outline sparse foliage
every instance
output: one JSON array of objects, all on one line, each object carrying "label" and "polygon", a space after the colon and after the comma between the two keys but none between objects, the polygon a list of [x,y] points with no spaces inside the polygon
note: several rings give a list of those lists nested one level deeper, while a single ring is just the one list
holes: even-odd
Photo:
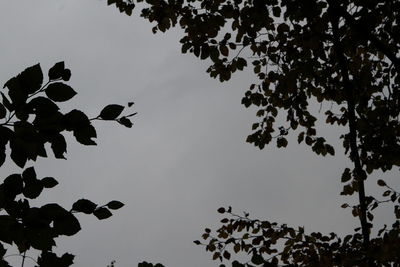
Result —
[{"label": "sparse foliage", "polygon": [[[365,193],[365,184],[369,175],[376,170],[387,171],[400,166],[400,34],[400,2],[396,0],[292,0],[167,0],[126,1],[114,0],[107,3],[117,5],[120,11],[130,15],[136,3],[145,2],[140,15],[154,24],[153,32],[164,32],[173,27],[181,27],[185,33],[180,41],[183,53],[192,53],[201,60],[208,59],[211,64],[207,71],[211,77],[224,81],[229,80],[235,72],[248,68],[252,69],[256,80],[246,91],[241,103],[246,107],[256,107],[258,120],[252,126],[252,132],[246,141],[262,149],[274,141],[278,147],[287,147],[291,133],[296,133],[298,143],[304,143],[320,156],[335,155],[335,150],[318,131],[316,124],[318,120],[330,125],[336,125],[346,130],[341,136],[345,153],[353,163],[353,168],[345,169],[342,176],[343,188],[341,195],[357,194],[359,204],[352,208],[352,214],[360,219],[361,233],[355,233],[343,241],[335,235],[305,234],[278,225],[241,218],[227,219],[219,230],[219,238],[225,239],[236,231],[255,229],[269,231],[268,235],[252,239],[255,243],[238,245],[231,238],[224,241],[213,241],[205,248],[214,251],[214,259],[229,259],[231,254],[225,250],[226,243],[234,244],[234,251],[245,250],[257,258],[253,264],[277,265],[276,256],[269,260],[261,260],[257,253],[274,254],[268,250],[271,242],[290,236],[284,250],[279,252],[279,262],[292,266],[351,266],[400,265],[399,260],[391,254],[399,256],[399,205],[395,204],[396,221],[390,229],[383,231],[383,235],[370,239],[373,220],[372,210],[382,203]],[[399,194],[390,188],[383,194],[396,204]],[[278,116],[286,117],[286,122],[279,122]],[[385,181],[379,180],[379,186],[386,186]],[[217,248],[213,242],[222,245],[222,250]],[[234,261],[233,266],[243,266]],[[321,108],[316,108],[318,102]]]}]

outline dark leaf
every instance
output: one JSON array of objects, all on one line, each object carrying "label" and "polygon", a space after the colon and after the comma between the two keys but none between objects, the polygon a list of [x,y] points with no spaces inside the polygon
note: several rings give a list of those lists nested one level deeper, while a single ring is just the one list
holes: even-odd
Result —
[{"label": "dark leaf", "polygon": [[101,207],[97,209],[92,213],[100,220],[106,219],[112,216],[112,214],[107,208]]},{"label": "dark leaf", "polygon": [[47,204],[41,207],[40,210],[43,214],[43,218],[53,221],[53,227],[55,232],[59,235],[64,235],[71,236],[79,232],[81,228],[79,222],[73,214],[55,203],[50,203],[52,204]]},{"label": "dark leaf", "polygon": [[86,214],[92,214],[96,208],[97,206],[96,204],[89,200],[85,199],[80,199],[73,204],[72,209],[75,211],[82,212]]},{"label": "dark leaf", "polygon": [[61,62],[56,63],[53,67],[49,69],[48,75],[50,80],[54,80],[59,79],[62,77],[65,67],[65,65],[63,61]]},{"label": "dark leaf", "polygon": [[123,203],[119,201],[114,200],[112,201],[111,201],[106,205],[109,209],[116,210],[121,208],[125,205]]},{"label": "dark leaf", "polygon": [[224,210],[226,209],[222,207],[217,210],[218,212],[218,213],[224,214],[222,213],[225,213],[226,210]]},{"label": "dark leaf", "polygon": [[21,175],[17,174],[13,174],[11,175],[10,175],[5,179],[3,183],[4,185],[4,189],[6,194],[9,194],[14,196],[19,194],[22,193],[23,187],[23,181]]},{"label": "dark leaf", "polygon": [[23,91],[27,94],[31,94],[39,90],[40,89],[43,82],[43,74],[39,63],[35,65],[26,69],[17,76],[17,78],[19,81]]},{"label": "dark leaf", "polygon": [[71,111],[64,115],[63,121],[64,127],[65,125],[66,130],[71,131],[77,130],[81,128],[83,128],[90,124],[90,122],[86,114],[79,110],[75,109]]},{"label": "dark leaf", "polygon": [[58,183],[57,180],[56,180],[52,177],[46,177],[42,179],[41,180],[42,184],[44,188],[51,188],[55,187]]},{"label": "dark leaf", "polygon": [[5,118],[7,114],[7,110],[6,109],[2,103],[0,103],[0,119],[1,119]]},{"label": "dark leaf", "polygon": [[62,75],[62,79],[65,81],[69,81],[71,77],[71,71],[69,69],[65,69]]},{"label": "dark leaf", "polygon": [[256,254],[252,256],[251,261],[253,263],[257,265],[260,265],[264,263],[264,259],[260,254]]},{"label": "dark leaf", "polygon": [[23,189],[23,195],[28,198],[33,199],[37,198],[41,193],[43,189],[43,185],[40,180],[36,180],[35,182],[26,183]]},{"label": "dark leaf", "polygon": [[33,167],[28,167],[30,168],[25,169],[22,174],[22,177],[25,183],[27,182],[31,182],[35,180],[36,180],[37,177],[35,171]]},{"label": "dark leaf", "polygon": [[34,98],[28,103],[28,108],[31,114],[32,113],[37,114],[42,116],[49,117],[50,116],[59,110],[59,108],[53,101],[48,98],[41,96]]},{"label": "dark leaf", "polygon": [[62,216],[56,218],[53,223],[53,227],[54,229],[58,234],[70,236],[74,235],[81,230],[80,224],[79,222],[73,214],[69,212],[65,212]]},{"label": "dark leaf", "polygon": [[124,116],[125,117],[122,117],[119,119],[118,120],[119,123],[124,126],[128,128],[130,128],[134,125],[133,124],[128,118]]},{"label": "dark leaf", "polygon": [[96,145],[96,144],[92,139],[92,138],[96,138],[97,136],[95,128],[92,125],[88,124],[90,125],[86,125],[86,127],[79,128],[74,130],[74,135],[75,137],[78,142],[84,145]]},{"label": "dark leaf", "polygon": [[49,84],[45,90],[46,95],[52,100],[58,102],[62,102],[70,100],[70,99],[76,95],[76,92],[69,86],[63,83],[59,82]]},{"label": "dark leaf", "polygon": [[27,161],[28,157],[26,153],[18,143],[21,143],[17,141],[19,140],[13,139],[10,142],[11,153],[10,156],[14,163],[21,168],[23,168],[25,165]]},{"label": "dark leaf", "polygon": [[351,175],[350,170],[349,168],[346,168],[343,173],[342,176],[341,181],[344,183],[350,180],[351,179]]},{"label": "dark leaf", "polygon": [[65,159],[64,154],[65,153],[67,152],[67,145],[64,136],[61,134],[56,134],[51,140],[51,148],[53,151],[55,157],[58,158]]},{"label": "dark leaf", "polygon": [[384,187],[382,186],[386,186],[385,180],[384,182],[382,179],[379,179],[377,182],[378,185]]},{"label": "dark leaf", "polygon": [[103,109],[100,113],[99,117],[104,120],[114,120],[120,115],[124,108],[123,106],[115,104],[110,104],[112,105],[108,105],[105,107]]},{"label": "dark leaf", "polygon": [[23,86],[20,81],[17,77],[15,77],[11,79],[4,85],[9,88],[9,90],[8,94],[10,97],[12,103],[12,108],[20,107],[20,106],[24,105],[28,97],[28,93],[27,92],[23,90]]}]

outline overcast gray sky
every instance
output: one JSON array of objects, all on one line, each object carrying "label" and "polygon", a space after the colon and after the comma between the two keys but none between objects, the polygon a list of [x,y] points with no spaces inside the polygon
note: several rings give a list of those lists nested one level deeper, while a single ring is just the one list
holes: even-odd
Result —
[{"label": "overcast gray sky", "polygon": [[[252,124],[256,119],[254,110],[245,109],[239,102],[253,77],[247,73],[236,75],[230,82],[222,84],[206,74],[207,62],[180,53],[179,30],[153,36],[150,24],[137,16],[128,17],[119,13],[115,8],[107,7],[105,1],[91,0],[1,0],[0,5],[0,82],[4,84],[10,78],[29,66],[40,63],[45,73],[55,63],[63,60],[72,72],[71,84],[78,94],[64,110],[77,108],[94,117],[108,103],[124,104],[135,100],[134,110],[139,113],[134,119],[134,127],[129,129],[110,123],[96,122],[98,137],[96,147],[84,147],[71,140],[66,160],[41,159],[36,163],[29,162],[27,166],[35,165],[39,177],[54,176],[60,181],[59,187],[43,192],[42,201],[58,201],[69,207],[76,200],[83,197],[101,204],[113,199],[123,201],[127,205],[108,220],[100,221],[89,216],[80,216],[83,230],[75,236],[58,240],[58,251],[76,254],[74,266],[83,267],[94,266],[103,267],[115,260],[118,267],[136,266],[142,261],[160,262],[169,267],[200,267],[217,265],[201,247],[194,245],[192,241],[199,238],[205,227],[216,228],[221,217],[216,212],[218,207],[231,205],[236,212],[247,211],[254,217],[305,227],[306,231],[349,232],[359,224],[347,210],[340,209],[340,205],[349,199],[338,196],[341,190],[340,176],[344,168],[350,164],[340,148],[338,137],[344,129],[321,127],[322,131],[337,148],[337,156],[324,158],[315,156],[306,146],[300,145],[292,138],[287,149],[279,150],[272,145],[262,151],[244,142]],[[9,161],[0,171],[1,178],[21,170]],[[385,176],[390,183],[399,186],[397,171]],[[380,221],[391,220],[390,211],[378,213]],[[374,177],[368,183],[375,187]]]}]

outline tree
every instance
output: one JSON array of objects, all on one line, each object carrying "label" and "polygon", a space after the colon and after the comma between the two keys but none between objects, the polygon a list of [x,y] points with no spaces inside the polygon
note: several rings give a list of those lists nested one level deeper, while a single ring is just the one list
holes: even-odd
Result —
[{"label": "tree", "polygon": [[[185,32],[181,41],[183,54],[189,52],[202,60],[209,59],[211,64],[207,71],[211,77],[224,81],[228,81],[235,72],[251,66],[257,81],[249,86],[242,100],[242,105],[258,107],[257,120],[252,126],[252,132],[246,140],[261,149],[275,140],[277,147],[286,147],[288,134],[296,132],[298,143],[304,142],[316,153],[323,156],[335,154],[334,149],[323,136],[319,136],[315,125],[317,120],[324,121],[328,124],[346,127],[347,131],[341,137],[346,154],[353,163],[353,169],[345,169],[341,178],[344,185],[341,195],[357,194],[359,204],[353,207],[352,214],[359,218],[361,234],[355,232],[350,243],[348,239],[333,241],[337,236],[308,236],[320,242],[319,250],[326,247],[331,265],[382,265],[399,264],[399,258],[389,256],[389,252],[376,252],[379,246],[388,248],[400,255],[399,247],[393,245],[393,238],[398,243],[400,211],[397,192],[389,187],[383,196],[391,198],[397,220],[390,230],[383,230],[384,236],[371,239],[373,215],[372,211],[382,202],[364,192],[368,175],[377,170],[387,171],[400,165],[400,123],[399,119],[400,103],[400,41],[398,33],[400,29],[400,2],[395,0],[339,0],[308,0],[304,1],[274,0],[263,1],[259,0],[137,0],[108,0],[109,5],[113,4],[127,15],[131,15],[136,3],[146,2],[146,6],[141,10],[141,16],[154,23],[153,32],[164,31],[179,25]],[[320,266],[326,260],[321,251],[316,250],[301,230],[297,234],[285,227],[278,227],[282,232],[275,232],[277,225],[268,223],[265,227],[247,218],[223,219],[229,231],[221,230],[219,238],[228,238],[225,243],[212,238],[206,249],[215,251],[215,241],[224,252],[226,243],[234,243],[235,252],[242,250],[258,255],[259,247],[268,248],[268,243],[291,235],[295,240],[280,253],[269,260],[258,258],[257,263],[277,265],[277,256],[286,264],[315,265]],[[247,248],[230,237],[232,232],[257,227],[274,233],[274,237],[269,236],[263,244],[260,239]],[[325,115],[325,119],[313,114],[314,103],[319,103]],[[308,260],[298,260],[291,246],[296,246]],[[286,124],[278,125],[276,120],[280,112],[286,117]],[[214,253],[214,259],[230,258],[230,254],[220,253]],[[276,252],[263,249],[262,253],[271,254]],[[345,255],[345,260],[336,260],[341,255]],[[387,186],[383,179],[378,185]],[[209,235],[207,230],[204,236],[208,239]],[[304,249],[314,251],[307,254]]]},{"label": "tree", "polygon": [[[6,147],[10,150],[10,157],[17,166],[24,168],[28,161],[36,161],[37,157],[47,157],[45,145],[49,144],[56,158],[64,159],[67,151],[67,143],[63,133],[72,132],[77,142],[86,145],[95,145],[96,131],[91,123],[95,120],[115,121],[129,128],[133,126],[129,118],[136,114],[121,115],[125,107],[117,104],[108,105],[102,109],[98,116],[90,119],[82,111],[74,109],[66,113],[61,113],[58,103],[68,101],[77,94],[74,89],[65,83],[71,78],[71,71],[64,66],[64,62],[58,62],[48,71],[48,82],[43,83],[43,73],[39,64],[29,67],[22,72],[5,83],[4,88],[8,89],[8,97],[1,91],[2,101],[0,105],[0,166],[3,165],[8,155]],[[30,201],[39,197],[44,189],[54,188],[58,183],[56,179],[52,177],[38,178],[33,165],[24,169],[21,174],[12,174],[5,178],[0,188],[0,266],[10,266],[7,260],[7,251],[3,244],[15,245],[18,249],[22,258],[22,267],[27,259],[33,260],[39,267],[69,266],[73,264],[74,256],[68,253],[58,256],[53,252],[53,248],[56,244],[55,239],[62,236],[72,236],[78,233],[81,228],[79,221],[75,214],[79,213],[92,214],[100,220],[108,218],[112,215],[111,210],[120,209],[124,204],[115,200],[111,201],[104,205],[98,205],[87,199],[80,199],[74,202],[69,210],[62,207],[56,203],[48,203],[39,207],[32,207]],[[31,249],[41,252],[36,260],[26,253]],[[134,103],[127,103],[130,108]]]}]

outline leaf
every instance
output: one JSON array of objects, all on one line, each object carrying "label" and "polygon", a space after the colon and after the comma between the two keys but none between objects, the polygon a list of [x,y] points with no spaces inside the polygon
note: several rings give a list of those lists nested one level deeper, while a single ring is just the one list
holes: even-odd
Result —
[{"label": "leaf", "polygon": [[85,145],[96,145],[96,142],[93,141],[92,138],[96,138],[97,136],[95,128],[91,125],[90,124],[85,127],[84,127],[77,129],[74,130],[74,135],[77,141],[82,144]]},{"label": "leaf", "polygon": [[86,114],[79,110],[74,109],[63,116],[63,123],[66,129],[66,130],[71,131],[77,130],[90,124],[90,122]]},{"label": "leaf", "polygon": [[278,148],[282,147],[286,147],[288,143],[289,142],[285,139],[287,138],[283,138],[281,137],[277,139],[277,146]]},{"label": "leaf", "polygon": [[46,177],[42,179],[41,180],[42,184],[44,188],[52,188],[56,186],[57,184],[58,186],[58,181],[52,177]]},{"label": "leaf", "polygon": [[226,57],[229,55],[229,51],[227,46],[225,45],[220,45],[219,49],[220,49],[221,54]]},{"label": "leaf", "polygon": [[122,117],[119,119],[118,120],[119,123],[124,126],[128,128],[130,128],[134,125],[133,124],[125,115],[124,117]]},{"label": "leaf", "polygon": [[74,215],[57,204],[53,203],[51,204],[47,204],[41,207],[40,209],[47,218],[53,221],[53,228],[56,234],[70,236],[74,235],[81,230],[79,222]]},{"label": "leaf", "polygon": [[4,189],[6,194],[12,196],[12,198],[21,193],[22,193],[23,187],[23,181],[21,175],[17,174],[13,174],[11,175],[10,175],[5,179],[3,183],[4,185]]},{"label": "leaf", "polygon": [[124,108],[123,106],[115,104],[110,104],[112,105],[106,105],[108,106],[104,107],[100,113],[99,117],[104,120],[115,120],[122,112]]},{"label": "leaf", "polygon": [[106,205],[109,209],[116,210],[121,208],[125,205],[123,203],[119,201],[114,200],[112,201],[111,201]]},{"label": "leaf", "polygon": [[92,214],[95,210],[97,206],[96,204],[89,200],[85,199],[80,199],[73,204],[72,209],[75,211],[82,212],[86,214]]},{"label": "leaf", "polygon": [[41,96],[34,98],[28,103],[28,110],[32,113],[43,116],[48,117],[50,116],[59,110],[59,108],[53,101],[48,98]]},{"label": "leaf", "polygon": [[2,103],[0,103],[0,119],[1,119],[5,118],[7,114],[7,110],[6,109]]},{"label": "leaf", "polygon": [[24,90],[20,80],[19,81],[18,77],[14,77],[9,80],[4,86],[9,88],[8,94],[10,97],[12,103],[13,109],[22,106],[20,105],[24,105],[28,97],[28,93]]},{"label": "leaf", "polygon": [[49,79],[52,80],[60,79],[62,76],[64,72],[65,66],[63,61],[56,63],[53,67],[49,69],[48,74]]},{"label": "leaf", "polygon": [[33,181],[35,182],[26,183],[23,189],[23,195],[28,198],[33,199],[37,198],[41,193],[43,189],[43,184],[38,180]]},{"label": "leaf", "polygon": [[223,254],[223,257],[228,260],[230,259],[231,255],[228,251],[225,250]]},{"label": "leaf", "polygon": [[382,186],[386,186],[386,182],[381,179],[380,178],[377,182],[378,185],[384,187]]},{"label": "leaf", "polygon": [[57,158],[65,159],[64,154],[65,153],[67,152],[67,145],[64,136],[61,134],[56,134],[51,140],[51,149],[52,149],[55,156]]},{"label": "leaf", "polygon": [[59,82],[49,84],[45,90],[46,95],[52,100],[56,102],[64,102],[69,100],[76,95],[76,92],[69,86],[63,83]]},{"label": "leaf", "polygon": [[21,89],[28,94],[32,94],[40,89],[43,82],[43,74],[41,69],[40,64],[36,64],[36,65],[29,67],[22,72],[17,77],[20,83],[22,88]]},{"label": "leaf", "polygon": [[350,170],[349,168],[346,168],[343,173],[341,178],[341,182],[344,183],[350,180],[351,179],[351,175]]},{"label": "leaf", "polygon": [[273,15],[276,17],[280,17],[281,11],[281,10],[279,6],[274,6],[272,10],[273,11]]},{"label": "leaf", "polygon": [[14,138],[10,140],[10,144],[11,152],[10,156],[14,163],[21,168],[23,168],[25,165],[27,161],[28,157],[26,153],[21,147],[18,143],[19,143],[17,139]]},{"label": "leaf", "polygon": [[28,182],[36,180],[36,176],[37,178],[35,171],[33,167],[28,167],[30,168],[25,169],[22,174],[22,179],[23,177],[24,182]]},{"label": "leaf", "polygon": [[260,265],[264,263],[264,259],[261,255],[257,254],[254,254],[251,259],[251,262],[257,265]]},{"label": "leaf", "polygon": [[71,71],[69,69],[65,69],[62,75],[62,79],[65,81],[69,81],[71,77]]},{"label": "leaf", "polygon": [[226,209],[222,207],[217,210],[218,212],[218,213],[224,214],[222,213],[225,213],[226,210],[224,210]]},{"label": "leaf", "polygon": [[101,207],[97,209],[92,213],[100,220],[106,219],[112,216],[112,214],[107,208]]}]

